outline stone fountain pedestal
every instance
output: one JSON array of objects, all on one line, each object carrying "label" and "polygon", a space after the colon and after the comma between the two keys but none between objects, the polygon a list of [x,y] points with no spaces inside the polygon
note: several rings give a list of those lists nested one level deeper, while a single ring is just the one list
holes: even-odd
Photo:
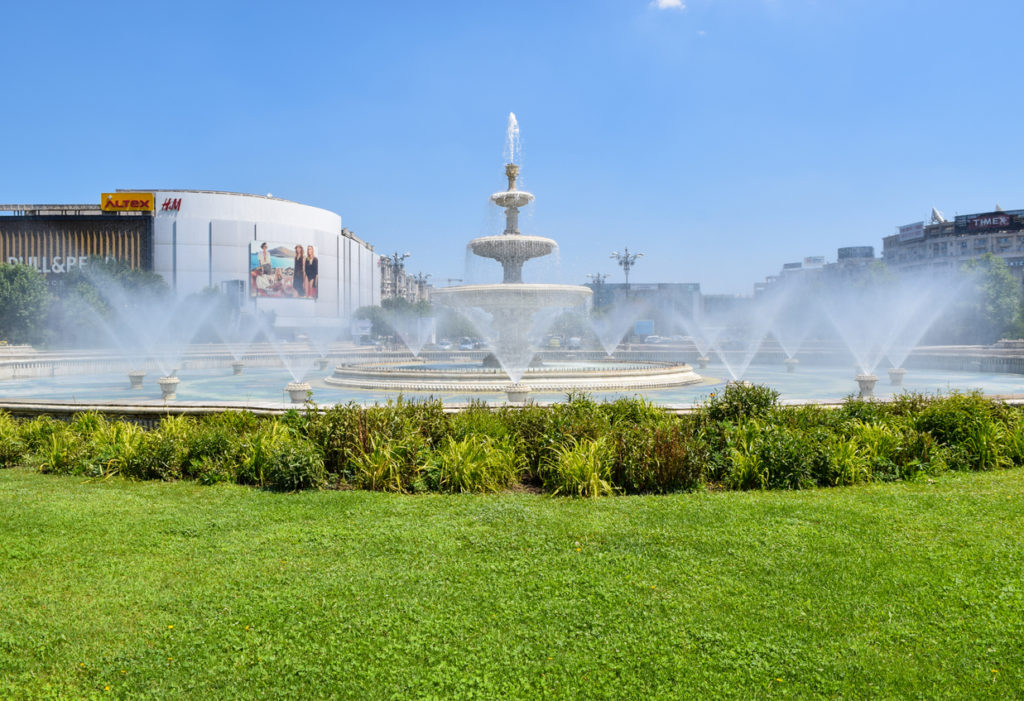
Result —
[{"label": "stone fountain pedestal", "polygon": [[521,383],[514,383],[505,388],[508,403],[516,403],[518,404],[525,403],[530,392],[529,386]]},{"label": "stone fountain pedestal", "polygon": [[871,374],[858,374],[855,379],[859,387],[859,396],[862,398],[873,398],[875,385],[878,380],[878,376]]},{"label": "stone fountain pedestal", "polygon": [[891,385],[896,386],[902,386],[903,380],[907,370],[903,368],[889,368],[888,373]]},{"label": "stone fountain pedestal", "polygon": [[133,370],[128,373],[128,377],[130,384],[130,389],[135,390],[139,390],[143,388],[143,380],[146,374],[144,370]]},{"label": "stone fountain pedestal", "polygon": [[316,361],[316,366],[319,371],[327,371],[329,364],[329,359],[325,358],[318,358]]},{"label": "stone fountain pedestal", "polygon": [[158,379],[158,384],[160,387],[162,394],[162,398],[166,401],[172,401],[176,399],[176,393],[180,380],[174,376],[166,376]]},{"label": "stone fountain pedestal", "polygon": [[785,360],[786,370],[789,373],[795,373],[796,369],[799,364],[799,360],[795,358],[788,358]]},{"label": "stone fountain pedestal", "polygon": [[705,355],[700,355],[697,359],[698,367],[701,369],[707,369],[709,361],[709,357]]},{"label": "stone fountain pedestal", "polygon": [[240,361],[235,361],[231,363],[232,371],[233,375],[241,375],[244,367],[244,362]]},{"label": "stone fountain pedestal", "polygon": [[297,404],[304,404],[312,390],[310,383],[300,382],[293,382],[286,385],[285,390],[289,395],[291,402]]}]

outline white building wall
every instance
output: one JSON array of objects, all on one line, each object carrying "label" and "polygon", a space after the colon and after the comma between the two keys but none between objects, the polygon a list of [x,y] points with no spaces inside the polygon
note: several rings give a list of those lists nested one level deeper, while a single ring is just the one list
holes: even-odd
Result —
[{"label": "white building wall", "polygon": [[[247,296],[249,291],[250,244],[254,241],[315,245],[319,261],[319,297],[315,300],[291,299],[245,298],[252,311],[274,311],[279,326],[334,325],[349,317],[357,307],[379,302],[379,278],[374,275],[377,257],[370,247],[341,235],[341,217],[333,212],[293,202],[263,196],[213,192],[157,190],[155,194],[154,247],[154,270],[163,276],[180,297],[226,281],[243,280]],[[163,209],[164,202],[180,200],[178,209]]]}]

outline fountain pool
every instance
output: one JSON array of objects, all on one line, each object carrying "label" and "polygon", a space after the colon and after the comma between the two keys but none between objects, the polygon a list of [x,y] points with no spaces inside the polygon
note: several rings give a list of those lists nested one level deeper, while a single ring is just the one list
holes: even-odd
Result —
[{"label": "fountain pool", "polygon": [[[47,403],[91,405],[119,405],[166,406],[154,376],[146,378],[142,389],[132,390],[126,375],[120,371],[76,375],[72,384],[67,376],[24,378],[0,381],[0,404]],[[283,389],[293,376],[283,367],[246,367],[244,374],[234,376],[230,367],[181,370],[175,407],[192,403],[240,408],[293,406]],[[775,387],[785,402],[823,402],[839,400],[858,391],[848,367],[804,366],[795,373],[787,372],[785,366],[753,364],[743,377],[746,381]],[[893,387],[883,374],[875,389],[875,396],[884,399],[900,392],[979,391],[992,395],[1024,395],[1024,374],[915,369],[906,375],[902,387]],[[496,404],[505,403],[506,395],[501,387],[488,391],[414,391],[386,389],[357,389],[326,382],[322,374],[314,372],[304,378],[311,386],[313,400],[319,405],[354,402],[365,404],[396,399],[400,396],[410,399],[440,398],[446,405],[456,406],[476,400]],[[667,407],[686,408],[704,401],[710,393],[720,391],[730,379],[727,368],[711,362],[700,383],[661,389],[589,391],[598,400],[640,396]],[[531,401],[547,403],[565,400],[566,392],[537,389],[530,394]]]}]

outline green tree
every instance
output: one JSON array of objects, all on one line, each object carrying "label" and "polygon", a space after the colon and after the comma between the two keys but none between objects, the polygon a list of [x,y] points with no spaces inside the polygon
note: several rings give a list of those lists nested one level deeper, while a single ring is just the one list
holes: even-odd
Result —
[{"label": "green tree", "polygon": [[962,266],[961,271],[967,278],[966,290],[953,314],[953,337],[958,343],[981,344],[992,343],[1007,334],[1013,335],[1018,323],[1022,302],[1021,286],[1013,276],[1004,260],[988,252],[983,257],[971,259]]},{"label": "green tree", "polygon": [[91,257],[87,265],[73,270],[63,276],[61,290],[51,309],[51,325],[61,331],[56,341],[61,345],[75,347],[96,345],[109,341],[107,325],[119,315],[147,305],[154,306],[167,299],[171,290],[160,275],[151,271],[134,269],[122,261]]},{"label": "green tree", "polygon": [[50,301],[50,295],[44,276],[30,266],[18,264],[0,264],[0,340],[11,343],[42,343],[47,335],[47,311]]}]

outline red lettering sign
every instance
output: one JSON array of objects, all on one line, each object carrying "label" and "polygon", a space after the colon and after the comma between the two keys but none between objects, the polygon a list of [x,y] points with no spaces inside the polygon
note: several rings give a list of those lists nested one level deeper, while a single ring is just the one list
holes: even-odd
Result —
[{"label": "red lettering sign", "polygon": [[168,198],[164,200],[161,209],[163,211],[180,211],[181,202],[181,198]]}]

